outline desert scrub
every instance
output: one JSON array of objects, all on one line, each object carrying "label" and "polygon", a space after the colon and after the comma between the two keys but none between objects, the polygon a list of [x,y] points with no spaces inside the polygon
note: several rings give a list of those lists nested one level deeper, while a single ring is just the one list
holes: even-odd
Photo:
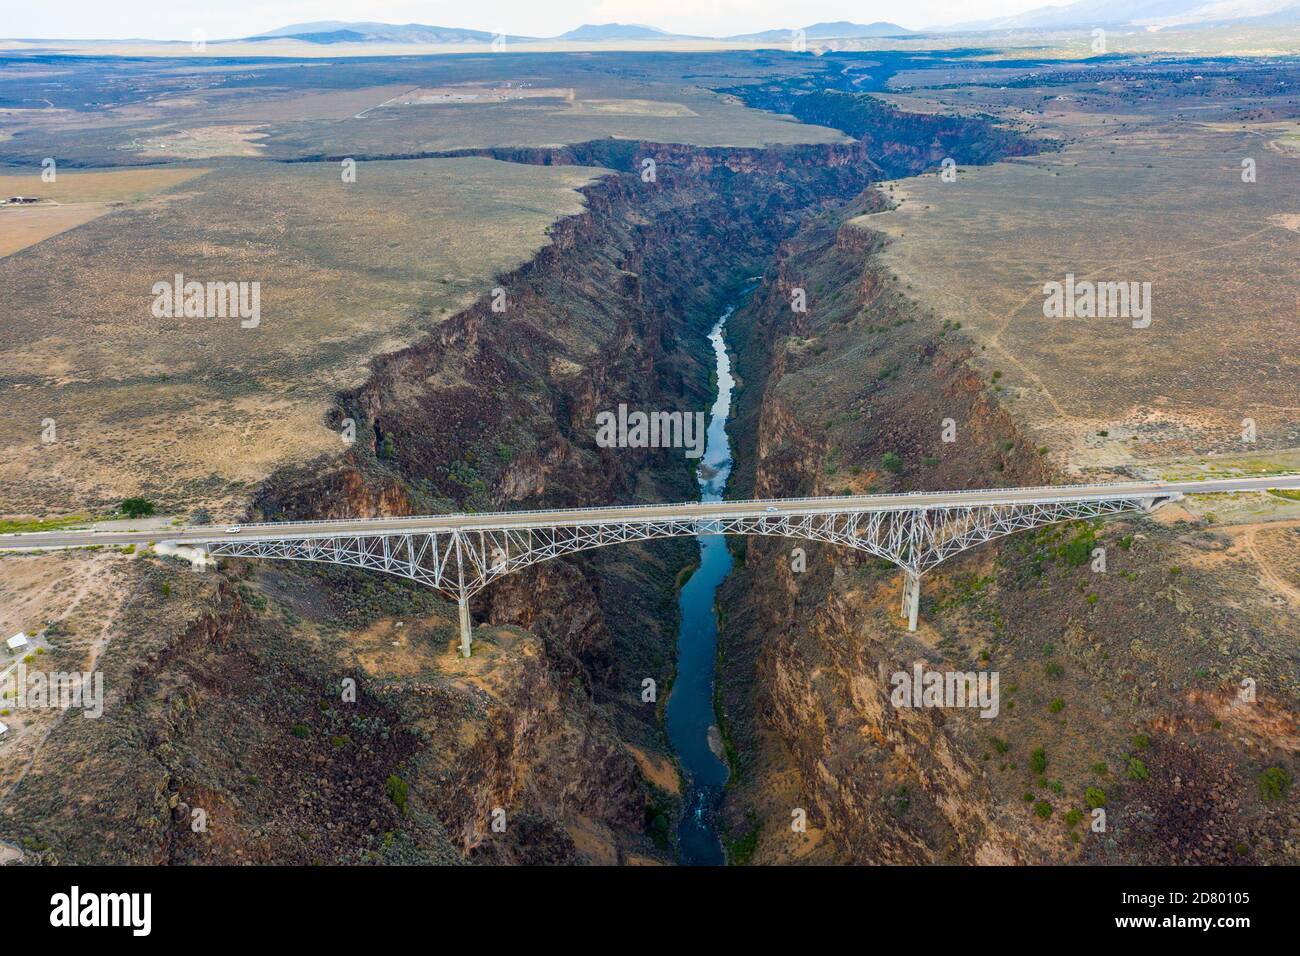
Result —
[{"label": "desert scrub", "polygon": [[740,866],[751,864],[756,849],[761,831],[761,824],[757,824],[745,835],[728,843],[727,858],[729,864]]},{"label": "desert scrub", "polygon": [[385,793],[405,816],[406,813],[409,790],[407,782],[395,774],[390,774],[385,783]]},{"label": "desert scrub", "polygon": [[1268,768],[1258,775],[1256,782],[1262,799],[1266,802],[1274,802],[1282,800],[1287,793],[1292,783],[1292,778],[1289,772],[1279,765]]},{"label": "desert scrub", "polygon": [[1039,747],[1032,752],[1030,760],[1030,768],[1033,773],[1040,774],[1044,772],[1047,766],[1047,759],[1044,748]]}]

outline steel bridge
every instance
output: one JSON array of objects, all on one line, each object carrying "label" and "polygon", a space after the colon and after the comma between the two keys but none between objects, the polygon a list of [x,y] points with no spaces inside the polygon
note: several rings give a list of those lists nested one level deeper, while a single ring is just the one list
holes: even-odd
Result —
[{"label": "steel bridge", "polygon": [[917,627],[921,576],[952,555],[1009,533],[1068,520],[1147,512],[1187,494],[1228,493],[1300,488],[1300,475],[1187,482],[1151,482],[746,501],[731,501],[365,519],[345,519],[119,532],[57,532],[0,536],[0,549],[84,546],[88,544],[156,544],[185,548],[196,562],[219,556],[319,562],[363,568],[404,577],[440,591],[458,602],[462,652],[468,657],[473,641],[468,599],[501,576],[558,557],[608,545],[690,535],[762,535],[824,542],[856,549],[892,562],[904,571],[902,613],[912,631]]}]

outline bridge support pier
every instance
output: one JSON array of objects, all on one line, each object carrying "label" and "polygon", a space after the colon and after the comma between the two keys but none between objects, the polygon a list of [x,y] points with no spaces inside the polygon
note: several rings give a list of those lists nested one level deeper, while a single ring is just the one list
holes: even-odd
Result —
[{"label": "bridge support pier", "polygon": [[468,659],[471,655],[472,631],[472,625],[468,603],[468,597],[463,594],[458,599],[459,611],[459,619],[461,640],[460,647],[463,656]]},{"label": "bridge support pier", "polygon": [[917,630],[919,611],[920,583],[920,575],[909,571],[905,571],[903,583],[901,616],[907,619],[909,632]]}]

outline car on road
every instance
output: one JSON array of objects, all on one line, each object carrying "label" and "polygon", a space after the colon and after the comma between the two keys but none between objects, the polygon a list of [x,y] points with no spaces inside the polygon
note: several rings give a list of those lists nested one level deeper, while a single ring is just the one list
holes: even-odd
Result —
[{"label": "car on road", "polygon": [[226,533],[231,534],[235,533],[239,533],[243,530],[241,526],[233,526],[226,529]]}]

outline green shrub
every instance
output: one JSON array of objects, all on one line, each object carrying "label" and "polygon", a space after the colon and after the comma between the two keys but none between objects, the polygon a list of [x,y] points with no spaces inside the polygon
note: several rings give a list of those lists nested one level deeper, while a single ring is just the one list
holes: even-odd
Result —
[{"label": "green shrub", "polygon": [[126,498],[122,503],[120,507],[121,512],[130,518],[138,518],[154,514],[156,506],[145,498]]},{"label": "green shrub", "polygon": [[1150,737],[1144,734],[1138,734],[1133,737],[1131,742],[1133,749],[1140,751],[1145,750],[1150,746]]},{"label": "green shrub", "polygon": [[1049,801],[1043,800],[1039,800],[1034,804],[1033,811],[1038,817],[1044,820],[1050,818],[1053,812],[1053,808]]},{"label": "green shrub", "polygon": [[1090,528],[1085,528],[1060,549],[1060,554],[1065,563],[1071,567],[1080,567],[1086,564],[1091,560],[1092,552],[1096,544],[1095,532]]},{"label": "green shrub", "polygon": [[1106,806],[1106,794],[1101,788],[1095,787],[1087,787],[1085,794],[1086,803],[1089,807],[1094,809]]},{"label": "green shrub", "polygon": [[306,739],[310,734],[310,729],[307,725],[300,723],[294,724],[291,731],[294,736],[300,739]]},{"label": "green shrub", "polygon": [[1064,819],[1067,825],[1072,828],[1078,824],[1083,819],[1083,812],[1077,808],[1073,808],[1065,814]]},{"label": "green shrub", "polygon": [[885,453],[882,457],[882,465],[884,469],[894,474],[900,474],[904,468],[904,463],[901,457],[891,451]]},{"label": "green shrub", "polygon": [[1293,781],[1291,776],[1287,770],[1280,766],[1273,766],[1263,771],[1257,778],[1257,784],[1262,799],[1267,802],[1280,801],[1286,794]]},{"label": "green shrub", "polygon": [[1064,700],[1058,697],[1052,700],[1049,704],[1048,708],[1051,713],[1058,713],[1064,708],[1065,704]]},{"label": "green shrub", "polygon": [[407,804],[409,789],[408,783],[394,773],[387,778],[385,785],[385,791],[387,795],[405,816],[407,809]]},{"label": "green shrub", "polygon": [[1150,774],[1144,762],[1136,757],[1131,757],[1128,762],[1127,771],[1127,776],[1131,779],[1139,781],[1143,781],[1149,779]]},{"label": "green shrub", "polygon": [[1032,752],[1030,760],[1030,768],[1036,774],[1041,774],[1046,768],[1047,764],[1047,760],[1044,748],[1039,747]]}]

